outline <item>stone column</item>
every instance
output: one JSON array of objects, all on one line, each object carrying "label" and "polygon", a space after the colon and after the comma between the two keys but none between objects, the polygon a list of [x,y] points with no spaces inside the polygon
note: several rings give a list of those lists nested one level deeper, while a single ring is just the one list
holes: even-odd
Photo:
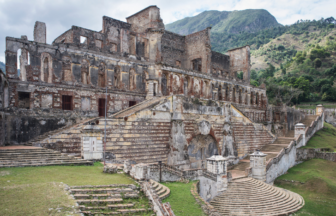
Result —
[{"label": "stone column", "polygon": [[151,80],[146,80],[148,88],[147,95],[146,94],[146,99],[150,99],[153,98],[153,93],[154,89],[152,88],[154,88],[153,81]]},{"label": "stone column", "polygon": [[255,106],[256,104],[256,94],[254,92],[252,100],[252,106]]},{"label": "stone column", "polygon": [[265,182],[266,180],[266,157],[267,155],[263,153],[258,150],[257,150],[252,154],[250,154],[250,166],[252,169],[252,177],[258,180]]},{"label": "stone column", "polygon": [[324,109],[324,107],[320,104],[321,105],[317,105],[316,108],[316,115],[321,115],[323,113]]},{"label": "stone column", "polygon": [[304,147],[306,143],[305,140],[305,132],[306,126],[302,123],[297,123],[295,126],[294,136],[295,138],[302,134],[303,138],[303,145]]},{"label": "stone column", "polygon": [[228,181],[227,180],[227,159],[220,155],[213,155],[213,156],[207,159],[207,172],[213,173],[213,174],[217,175],[217,191],[220,192],[225,191],[227,188]]}]

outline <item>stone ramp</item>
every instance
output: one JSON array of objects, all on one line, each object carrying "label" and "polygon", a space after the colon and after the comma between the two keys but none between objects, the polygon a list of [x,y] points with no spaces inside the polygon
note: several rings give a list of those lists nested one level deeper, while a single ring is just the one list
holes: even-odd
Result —
[{"label": "stone ramp", "polygon": [[72,186],[69,191],[74,197],[79,205],[80,210],[82,214],[87,216],[92,215],[142,215],[151,213],[152,209],[144,206],[140,203],[138,203],[139,199],[144,199],[135,185],[115,184],[116,185],[81,186]]},{"label": "stone ramp", "polygon": [[133,106],[116,113],[109,117],[116,118],[123,118],[133,114],[144,109],[159,103],[162,100],[171,96],[164,96],[162,97],[157,97],[143,101],[142,102],[137,104]]},{"label": "stone ramp", "polygon": [[29,147],[21,148],[16,146],[16,148],[0,148],[0,168],[18,167],[39,166],[63,165],[93,165],[93,162],[80,159],[75,159],[77,158],[67,156],[56,151],[51,150],[43,148]]},{"label": "stone ramp", "polygon": [[304,199],[298,194],[276,187],[267,184],[256,179],[244,177],[230,182],[227,190],[213,199],[210,203],[221,215],[235,215],[239,216],[258,215],[265,215],[269,216],[274,215],[287,215],[297,211],[304,206]]}]

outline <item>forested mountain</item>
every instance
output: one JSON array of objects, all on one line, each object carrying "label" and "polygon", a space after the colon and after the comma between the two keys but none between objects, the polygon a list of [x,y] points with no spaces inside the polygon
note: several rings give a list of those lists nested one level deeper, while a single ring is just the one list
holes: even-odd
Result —
[{"label": "forested mountain", "polygon": [[213,10],[209,11],[205,11],[193,17],[188,17],[166,25],[166,29],[173,32],[183,35],[190,34],[204,29],[210,26],[212,27],[212,32],[225,32],[235,34],[243,32],[256,32],[263,29],[273,27],[281,26],[271,14],[267,10],[261,9],[246,9],[248,10],[236,11],[219,11]]},{"label": "forested mountain", "polygon": [[[297,104],[302,102],[325,101],[336,101],[336,31],[335,26],[336,20],[332,17],[326,19],[314,20],[300,20],[291,25],[282,26],[276,22],[273,16],[264,10],[247,10],[239,12],[241,13],[230,20],[230,12],[206,11],[194,17],[186,18],[167,25],[166,29],[182,34],[188,34],[205,28],[212,25],[211,36],[212,49],[216,51],[224,53],[229,49],[242,46],[248,44],[251,48],[251,60],[252,66],[251,79],[251,84],[257,86],[265,82],[267,89],[267,93],[270,103],[275,105],[286,104]],[[263,16],[265,20],[252,15],[251,13],[260,11],[270,16]],[[258,27],[250,28],[252,22]]]}]

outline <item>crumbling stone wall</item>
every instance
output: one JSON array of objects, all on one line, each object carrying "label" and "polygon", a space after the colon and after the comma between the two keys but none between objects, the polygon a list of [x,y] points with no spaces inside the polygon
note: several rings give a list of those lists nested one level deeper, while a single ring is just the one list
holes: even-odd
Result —
[{"label": "crumbling stone wall", "polygon": [[248,45],[243,47],[237,48],[233,48],[235,49],[228,50],[228,54],[230,57],[230,66],[231,74],[233,74],[239,72],[243,72],[243,80],[245,80],[249,82],[250,78],[250,64],[251,66],[250,59],[250,48]]}]

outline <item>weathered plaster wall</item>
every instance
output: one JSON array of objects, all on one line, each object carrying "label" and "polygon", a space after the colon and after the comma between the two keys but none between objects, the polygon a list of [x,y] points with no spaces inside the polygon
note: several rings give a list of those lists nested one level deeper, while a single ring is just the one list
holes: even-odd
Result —
[{"label": "weathered plaster wall", "polygon": [[323,151],[323,149],[302,149],[300,148],[296,150],[296,161],[303,161],[317,158],[331,161],[336,162],[336,153]]},{"label": "weathered plaster wall", "polygon": [[250,64],[251,66],[250,59],[250,48],[247,44],[247,46],[233,49],[229,50],[228,53],[230,57],[230,66],[231,74],[233,74],[239,72],[243,72],[243,79],[247,81],[251,80],[250,79]]}]

